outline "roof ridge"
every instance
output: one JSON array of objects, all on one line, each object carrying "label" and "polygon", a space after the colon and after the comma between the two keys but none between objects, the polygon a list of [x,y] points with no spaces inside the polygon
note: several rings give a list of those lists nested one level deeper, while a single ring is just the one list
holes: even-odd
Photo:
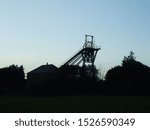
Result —
[{"label": "roof ridge", "polygon": [[57,69],[58,69],[55,65],[51,64],[47,64],[49,65],[42,65],[27,73],[41,73],[52,72],[56,70]]}]

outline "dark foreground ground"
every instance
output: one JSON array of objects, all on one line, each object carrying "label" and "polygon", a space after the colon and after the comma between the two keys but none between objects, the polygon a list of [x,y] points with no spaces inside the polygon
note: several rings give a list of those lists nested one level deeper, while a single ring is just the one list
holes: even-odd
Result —
[{"label": "dark foreground ground", "polygon": [[60,112],[66,112],[64,113],[71,112],[83,112],[81,113],[88,112],[93,112],[91,113],[98,112],[128,112],[128,113],[132,112],[136,113],[137,112],[150,112],[150,96],[67,96],[47,97],[9,97],[1,96],[0,99],[0,112],[18,112],[20,113],[25,112],[30,113],[30,112],[34,113],[37,112],[44,113],[44,112],[48,113],[55,112],[55,113]]}]

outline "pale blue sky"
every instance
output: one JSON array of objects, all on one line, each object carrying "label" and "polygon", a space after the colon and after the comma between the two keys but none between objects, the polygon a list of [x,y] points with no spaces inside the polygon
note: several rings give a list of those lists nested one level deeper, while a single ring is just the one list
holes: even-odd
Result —
[{"label": "pale blue sky", "polygon": [[46,62],[51,63],[59,67],[62,64],[78,50],[83,46],[84,40],[84,35],[87,34],[94,35],[95,39],[96,45],[102,47],[102,51],[99,51],[95,62],[98,68],[100,67],[103,71],[106,71],[113,66],[121,64],[121,61],[125,55],[127,56],[131,50],[134,52],[138,60],[147,65],[150,66],[150,0],[0,0],[0,68],[14,64],[21,65],[23,64],[26,72],[27,72],[43,64],[46,64]]}]

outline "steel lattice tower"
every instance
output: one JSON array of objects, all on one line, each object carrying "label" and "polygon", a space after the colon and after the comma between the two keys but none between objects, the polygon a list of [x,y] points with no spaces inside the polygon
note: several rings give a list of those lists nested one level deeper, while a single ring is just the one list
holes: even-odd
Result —
[{"label": "steel lattice tower", "polygon": [[94,43],[94,36],[90,35],[85,35],[85,42],[82,49],[71,58],[63,65],[80,65],[82,63],[83,66],[89,64],[87,65],[92,65],[93,67],[94,63],[98,50],[100,50],[100,48],[97,48]]}]

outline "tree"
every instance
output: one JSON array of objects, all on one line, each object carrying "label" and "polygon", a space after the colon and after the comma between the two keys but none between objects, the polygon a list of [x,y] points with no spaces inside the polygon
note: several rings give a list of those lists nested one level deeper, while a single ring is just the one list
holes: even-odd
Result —
[{"label": "tree", "polygon": [[135,62],[136,61],[136,57],[134,57],[134,52],[132,51],[130,51],[129,56],[126,57],[125,55],[124,58],[122,62],[122,66],[126,65],[128,63]]},{"label": "tree", "polygon": [[25,83],[25,79],[24,70],[23,66],[20,66],[20,67],[16,65],[11,65],[11,66],[0,69],[0,83],[3,88],[8,89],[20,88],[24,87]]},{"label": "tree", "polygon": [[148,83],[150,87],[149,79],[150,81],[150,68],[147,66],[138,61],[135,60],[134,53],[131,51],[129,55],[130,56],[124,57],[124,58],[121,66],[117,66],[109,70],[106,75],[106,80],[113,90],[118,91],[118,92],[124,94],[122,93],[130,94],[128,93],[140,94],[146,94],[150,89],[147,85]]},{"label": "tree", "polygon": [[98,69],[96,69],[96,66],[92,66],[88,65],[90,66],[82,66],[81,71],[81,78],[84,80],[91,81],[95,81],[99,80],[98,73]]}]

